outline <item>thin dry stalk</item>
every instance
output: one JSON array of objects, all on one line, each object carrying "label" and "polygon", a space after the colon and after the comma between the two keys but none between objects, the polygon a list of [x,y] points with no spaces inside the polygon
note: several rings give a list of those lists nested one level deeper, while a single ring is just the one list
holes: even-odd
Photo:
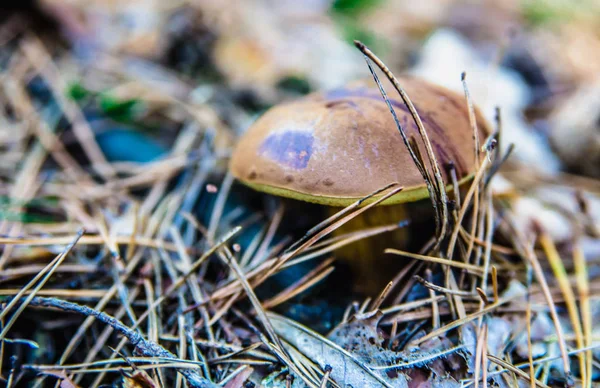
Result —
[{"label": "thin dry stalk", "polygon": [[484,192],[486,197],[486,203],[483,205],[487,205],[485,213],[486,218],[485,239],[484,263],[483,268],[483,275],[481,279],[481,289],[485,292],[487,292],[488,282],[488,277],[490,266],[491,260],[492,240],[494,232],[493,228],[494,216],[494,211],[493,206],[491,189],[487,188]]},{"label": "thin dry stalk", "polygon": [[558,343],[563,359],[563,365],[567,382],[567,385],[572,386],[573,384],[570,369],[570,365],[563,332],[552,295],[544,274],[543,269],[532,247],[526,243],[519,231],[512,227],[517,242],[518,240],[521,246],[516,248],[522,250],[523,256],[531,266],[538,282],[543,291],[546,301],[548,304],[551,316],[554,324],[558,339]]},{"label": "thin dry stalk", "polygon": [[325,278],[332,272],[334,268],[330,266],[334,259],[330,258],[324,261],[308,273],[273,297],[263,302],[263,308],[267,310],[285,302],[286,301],[305,291]]},{"label": "thin dry stalk", "polygon": [[253,257],[247,264],[251,266],[261,263],[271,255],[267,254],[268,249],[272,242],[283,218],[284,210],[284,206],[281,204],[275,212],[268,227],[264,238],[263,238],[261,243]]},{"label": "thin dry stalk", "polygon": [[[567,309],[575,335],[575,341],[578,348],[584,348],[584,343],[583,332],[575,295],[568,279],[568,275],[566,271],[560,256],[553,241],[543,229],[539,235],[539,241],[549,262],[564,298]],[[583,381],[587,381],[586,374],[586,364],[585,353],[579,353],[578,356]]]},{"label": "thin dry stalk", "polygon": [[[59,237],[26,237],[22,238],[18,237],[0,237],[0,245],[27,245],[32,247],[41,246],[64,245],[70,243],[70,238],[66,236],[61,236]],[[153,248],[155,249],[162,248],[169,251],[175,251],[179,250],[175,244],[168,243],[158,239],[154,239],[142,236],[135,236],[134,239],[136,245],[148,248]],[[106,241],[104,240],[102,236],[83,236],[78,244],[82,246],[89,245],[104,245]],[[130,244],[132,237],[130,236],[116,236],[114,240],[116,244],[126,246]]]},{"label": "thin dry stalk", "polygon": [[299,367],[299,365],[295,365],[290,358],[288,353],[284,348],[279,337],[278,337],[269,320],[262,305],[248,281],[237,261],[226,246],[219,256],[234,272],[237,278],[247,295],[261,324],[266,331],[272,342],[268,341],[266,343],[270,344],[271,350],[275,352],[284,364],[285,364],[302,378],[304,382],[311,386],[315,385],[312,380]]},{"label": "thin dry stalk", "polygon": [[[425,264],[424,262],[420,261],[410,261],[392,280],[393,285],[401,284],[401,281],[410,273],[419,273],[421,269]],[[404,282],[405,286],[394,298],[391,304],[394,305],[399,304],[404,298],[408,291],[407,287],[411,285],[411,278],[408,282]]]},{"label": "thin dry stalk", "polygon": [[[414,275],[413,278],[430,290],[450,295],[457,295],[463,297],[474,297],[478,294],[468,291],[464,291],[445,288],[432,283],[431,281],[428,281],[418,275]],[[435,297],[430,295],[431,298]],[[426,270],[429,271],[431,270]]]},{"label": "thin dry stalk", "polygon": [[282,270],[298,264],[324,255],[334,251],[340,248],[361,240],[384,233],[390,232],[401,227],[399,224],[390,224],[381,226],[363,229],[359,231],[346,233],[345,234],[321,241],[305,249],[306,253],[297,255],[295,259],[290,260],[282,266]]},{"label": "thin dry stalk", "polygon": [[461,327],[467,323],[472,321],[488,313],[492,312],[499,307],[509,302],[513,299],[521,295],[513,295],[513,296],[501,299],[494,303],[461,319],[456,320],[447,324],[439,329],[431,331],[431,332],[424,336],[419,338],[412,342],[413,345],[417,345],[431,339],[444,334],[445,333],[450,330]]},{"label": "thin dry stalk", "polygon": [[[475,353],[475,369],[474,374],[475,388],[479,388],[479,383],[480,379],[481,371],[483,365],[482,361],[484,352],[487,352],[487,347],[485,341],[485,330],[480,330],[477,337],[477,343]],[[481,328],[485,328],[485,323]]]},{"label": "thin dry stalk", "polygon": [[[106,344],[110,336],[114,331],[113,327],[107,325],[102,332],[101,332],[93,346],[87,353],[83,363],[92,363],[98,354]],[[140,291],[140,287],[139,286],[132,289],[129,294],[129,303],[135,301]],[[116,320],[121,320],[127,310],[126,306],[121,306],[116,312],[114,316]],[[79,383],[83,377],[83,375],[79,375],[74,378],[74,383]]]},{"label": "thin dry stalk", "polygon": [[[367,64],[394,118],[396,125],[402,136],[403,140],[409,151],[413,160],[425,179],[436,215],[436,231],[437,241],[433,248],[434,252],[438,248],[446,234],[446,230],[448,219],[447,197],[444,183],[442,177],[437,159],[434,153],[426,131],[415,107],[407,94],[401,86],[396,78],[386,65],[370,50],[362,43],[355,40],[355,45],[365,56],[367,60]],[[376,74],[370,65],[369,60],[375,63],[393,85],[396,90],[409,110],[417,127],[427,153],[429,163],[431,166],[435,180],[431,178],[424,164],[420,163],[415,154],[418,149],[411,147],[391,105]]]},{"label": "thin dry stalk", "polygon": [[326,367],[325,368],[324,372],[325,372],[321,381],[320,388],[326,388],[329,381],[329,379],[332,369],[330,366]]},{"label": "thin dry stalk", "polygon": [[417,254],[409,252],[396,249],[389,248],[384,251],[385,253],[397,255],[413,259],[427,261],[425,262],[435,263],[466,270],[470,273],[480,276],[483,274],[483,269],[480,267],[475,265],[462,262],[454,261],[433,256],[429,256]]},{"label": "thin dry stalk", "polygon": [[499,299],[498,282],[498,275],[497,268],[496,266],[492,266],[492,272],[491,270],[492,276],[492,284],[494,301],[496,301]]},{"label": "thin dry stalk", "polygon": [[388,296],[393,286],[393,282],[389,282],[384,288],[378,296],[373,302],[369,308],[370,311],[378,310],[387,296]]},{"label": "thin dry stalk", "polygon": [[39,116],[32,102],[28,97],[24,85],[13,78],[2,83],[5,91],[7,95],[11,96],[12,101],[12,105],[17,113],[22,117],[27,117],[31,122],[31,126],[36,136],[37,140],[52,157],[63,170],[73,180],[85,184],[93,184],[93,181],[85,171],[67,151],[62,143],[49,124]]},{"label": "thin dry stalk", "polygon": [[533,363],[533,359],[532,348],[533,348],[532,341],[532,335],[531,324],[532,318],[531,305],[531,301],[529,297],[527,298],[526,313],[527,340],[528,350],[529,369],[530,383],[530,388],[535,388],[535,372]]},{"label": "thin dry stalk", "polygon": [[527,374],[513,365],[493,355],[489,354],[487,356],[490,361],[510,371],[519,377],[534,384],[532,385],[539,388],[550,388],[549,386],[543,383],[536,379],[532,380],[530,375]]},{"label": "thin dry stalk", "polygon": [[[146,338],[154,343],[158,343],[159,335],[160,328],[159,319],[156,309],[152,309],[150,315],[148,319],[148,324]],[[148,278],[143,280],[144,291],[146,298],[146,302],[148,305],[152,305],[154,292],[152,284]],[[161,368],[155,369],[159,381],[164,382],[164,377]],[[135,321],[135,316],[133,316],[131,320]],[[158,386],[165,386],[159,383]]]},{"label": "thin dry stalk", "polygon": [[[161,346],[151,341],[145,339],[138,333],[130,329],[122,323],[114,318],[106,314],[87,307],[64,301],[57,299],[49,298],[35,297],[30,302],[30,306],[35,306],[53,308],[57,308],[63,311],[75,313],[94,318],[106,324],[110,325],[136,347],[136,350],[142,355],[148,357],[160,357],[164,359],[176,359],[176,357]],[[185,376],[190,386],[197,387],[211,387],[212,385],[198,373],[197,369],[178,368],[178,371]]]},{"label": "thin dry stalk", "polygon": [[[435,290],[429,287],[429,295],[432,302],[432,329],[437,329],[441,326],[440,319],[439,308],[438,304],[435,300]],[[428,280],[427,281],[428,284],[432,284],[432,274],[430,269],[426,269],[425,274]]]},{"label": "thin dry stalk", "polygon": [[[179,343],[177,349],[177,356],[181,359],[185,360],[187,357],[187,341],[185,337],[185,319],[182,314],[177,317],[177,329],[179,336]],[[183,385],[183,379],[178,373],[175,383],[175,388],[181,388]]]},{"label": "thin dry stalk", "polygon": [[[321,229],[311,228],[314,233],[308,234],[301,238],[302,243],[292,244],[296,248],[286,250],[281,256],[275,259],[273,263],[267,261],[247,275],[249,278],[258,274],[262,275],[253,282],[253,286],[256,287],[273,274],[280,270],[291,259],[318,241],[355,217],[361,214],[376,205],[401,191],[403,187],[397,187],[397,183],[390,186],[395,188],[363,207],[359,206],[372,197],[375,193],[361,199],[348,207],[352,208],[357,210]],[[240,282],[237,280],[215,291],[211,297],[212,301],[229,296],[239,290]],[[328,220],[339,218],[337,214],[329,218]],[[346,208],[340,211],[340,213],[347,213]]]},{"label": "thin dry stalk", "polygon": [[25,57],[28,58],[31,64],[48,83],[52,91],[55,98],[60,105],[62,110],[73,126],[73,131],[91,161],[94,168],[101,175],[108,180],[115,176],[115,172],[106,159],[100,148],[95,140],[94,133],[85,119],[78,106],[72,101],[65,97],[64,92],[67,88],[66,82],[62,79],[60,71],[54,63],[50,55],[45,49],[40,41],[36,38],[31,36],[28,40],[21,45],[21,49]]},{"label": "thin dry stalk", "polygon": [[168,289],[163,292],[161,296],[154,301],[148,308],[135,322],[131,329],[135,329],[146,319],[153,309],[157,307],[188,281],[189,277],[193,275],[202,264],[207,259],[223,246],[236,234],[242,229],[240,227],[236,227],[227,233],[214,245],[209,249],[197,260],[190,266],[184,274],[180,276],[172,283]]},{"label": "thin dry stalk", "polygon": [[489,329],[488,325],[484,325],[484,339],[483,341],[485,350],[482,355],[482,359],[483,379],[483,388],[487,388],[488,384],[488,356],[487,358],[488,353],[487,350],[488,346],[488,341]]},{"label": "thin dry stalk", "polygon": [[83,234],[85,230],[80,230],[77,235],[70,244],[65,247],[64,251],[60,254],[51,262],[33,279],[18,292],[15,296],[0,313],[0,320],[4,319],[6,315],[29,289],[33,287],[32,291],[25,299],[19,307],[5,324],[0,334],[0,342],[4,339],[7,333],[16,321],[19,316],[33,299],[37,293],[46,283],[65,259],[75,246]]},{"label": "thin dry stalk", "polygon": [[[94,317],[87,317],[80,326],[67,345],[57,364],[58,365],[64,364],[68,358],[79,344],[83,336],[94,321]],[[117,284],[113,284],[105,293],[103,297],[98,301],[94,307],[94,311],[100,311],[104,309],[110,300],[114,298],[118,290]],[[128,264],[123,275],[121,277],[121,281],[125,281],[132,273],[143,257],[140,250],[140,253],[136,254],[132,260]]]},{"label": "thin dry stalk", "polygon": [[477,190],[480,183],[486,171],[489,164],[489,158],[484,158],[481,164],[478,169],[476,174],[466,195],[461,208],[458,215],[458,218],[453,231],[450,238],[447,251],[447,257],[452,260],[459,232],[460,226],[469,207],[472,198]]},{"label": "thin dry stalk", "polygon": [[207,240],[209,244],[213,244],[219,222],[222,216],[226,201],[232,185],[234,180],[232,173],[227,173],[221,184],[217,198],[214,206],[212,211],[207,233]]},{"label": "thin dry stalk", "polygon": [[310,229],[297,241],[290,245],[284,252],[286,254],[296,249],[300,246],[305,244],[308,240],[313,238],[318,233],[332,224],[336,221],[347,215],[366,204],[366,202],[391,189],[399,185],[396,183],[391,183],[358,200],[352,204],[342,209]]},{"label": "thin dry stalk", "polygon": [[[579,240],[574,242],[573,253],[573,258],[577,280],[577,284],[579,293],[579,300],[581,313],[583,324],[583,334],[586,348],[592,347],[593,320],[590,301],[589,282],[589,277],[585,257]],[[592,388],[593,382],[593,365],[592,367],[593,357],[592,350],[587,350],[585,354],[586,356],[586,378],[583,382],[585,387]]]},{"label": "thin dry stalk", "polygon": [[437,295],[433,298],[424,299],[403,303],[405,304],[393,305],[386,308],[380,309],[384,316],[389,314],[398,313],[403,314],[411,310],[426,306],[434,302],[441,302],[446,298],[442,295]]},{"label": "thin dry stalk", "polygon": [[[467,104],[467,108],[469,120],[471,126],[474,145],[474,151],[475,165],[480,166],[480,147],[479,136],[476,119],[474,107],[466,81],[466,73],[463,72],[461,76],[465,98]],[[478,225],[477,218],[480,214],[479,210],[480,200],[479,190],[481,186],[477,185],[473,197],[471,226],[470,235],[474,237],[477,233],[477,227]],[[474,244],[474,240],[469,240],[469,243],[465,257],[465,260],[469,260]]]},{"label": "thin dry stalk", "polygon": [[420,365],[425,364],[436,359],[442,358],[461,350],[464,349],[464,345],[461,345],[439,351],[433,352],[429,354],[425,354],[423,357],[403,363],[386,365],[384,366],[371,366],[371,369],[376,370],[382,370],[398,368],[399,369],[406,369]]},{"label": "thin dry stalk", "polygon": [[[187,278],[186,281],[195,303],[200,305],[199,309],[202,319],[205,324],[205,329],[209,340],[214,341],[215,337],[212,328],[209,324],[210,320],[210,316],[208,311],[204,304],[207,299],[200,288],[198,277],[195,272],[204,261],[197,260],[192,266],[190,257],[186,252],[182,237],[177,229],[173,225],[170,230],[174,241],[179,248],[179,258],[182,264],[182,268]],[[202,255],[206,258],[210,256]],[[238,227],[237,230],[242,229]]]}]

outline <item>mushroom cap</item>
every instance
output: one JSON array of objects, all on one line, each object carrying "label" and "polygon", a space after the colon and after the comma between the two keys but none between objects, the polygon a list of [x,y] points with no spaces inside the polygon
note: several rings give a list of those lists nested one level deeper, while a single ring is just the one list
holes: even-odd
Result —
[{"label": "mushroom cap", "polygon": [[[232,174],[243,183],[259,191],[310,202],[334,206],[345,206],[392,183],[399,183],[405,189],[386,200],[383,204],[394,204],[418,200],[428,196],[425,182],[414,163],[403,141],[388,107],[374,82],[365,80],[351,83],[342,88],[310,95],[293,102],[279,104],[269,110],[256,121],[241,138],[232,156],[230,167]],[[457,176],[461,183],[471,178],[476,170],[474,141],[465,97],[457,93],[414,77],[404,76],[398,80],[411,99],[423,123],[442,171],[444,182],[449,185],[451,181],[444,166],[449,163],[454,163]],[[413,119],[405,105],[389,83],[386,83],[388,97],[407,136],[414,136],[424,160],[427,154]],[[490,132],[490,126],[476,108],[476,118],[481,144]]]}]

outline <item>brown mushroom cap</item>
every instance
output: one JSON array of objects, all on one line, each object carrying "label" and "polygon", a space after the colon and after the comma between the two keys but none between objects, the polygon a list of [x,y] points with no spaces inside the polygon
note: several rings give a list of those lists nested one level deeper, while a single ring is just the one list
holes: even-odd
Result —
[{"label": "brown mushroom cap", "polygon": [[[351,83],[343,88],[321,93],[315,93],[294,102],[281,104],[269,110],[253,124],[240,140],[230,161],[230,170],[241,182],[257,190],[285,197],[334,206],[345,206],[395,181],[404,186],[404,190],[385,201],[385,205],[414,201],[428,196],[424,179],[413,162],[387,106],[374,82],[370,80]],[[464,96],[414,77],[400,77],[399,81],[410,97],[420,116],[442,169],[443,179],[447,184],[451,182],[443,166],[449,163],[454,163],[458,179],[462,182],[471,178],[475,170],[474,142]],[[416,137],[422,155],[426,159],[426,152],[413,119],[405,105],[392,87],[385,84],[391,102],[407,135]],[[490,133],[489,126],[480,113],[476,111],[480,142]]]}]

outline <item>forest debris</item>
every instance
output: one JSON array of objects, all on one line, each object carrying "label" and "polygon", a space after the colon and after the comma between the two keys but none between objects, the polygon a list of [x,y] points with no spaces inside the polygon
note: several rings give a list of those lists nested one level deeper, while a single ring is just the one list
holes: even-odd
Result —
[{"label": "forest debris", "polygon": [[364,386],[407,387],[406,378],[400,373],[396,379],[391,380],[383,373],[377,373],[373,371],[362,361],[330,340],[295,322],[269,312],[268,315],[278,335],[288,344],[314,361],[323,369],[328,365],[331,366],[331,378],[342,386],[352,385],[356,387]]}]

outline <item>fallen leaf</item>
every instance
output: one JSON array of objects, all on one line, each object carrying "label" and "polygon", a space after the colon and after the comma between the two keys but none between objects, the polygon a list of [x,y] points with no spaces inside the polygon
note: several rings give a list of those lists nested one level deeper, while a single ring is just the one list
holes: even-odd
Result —
[{"label": "fallen leaf", "polygon": [[340,386],[367,387],[375,387],[379,386],[390,387],[408,387],[406,379],[401,373],[392,381],[375,372],[348,352],[328,339],[296,322],[272,313],[267,313],[277,335],[285,341],[284,346],[288,348],[293,347],[324,369],[328,365],[332,368],[330,377]]},{"label": "fallen leaf", "polygon": [[141,370],[137,370],[132,373],[124,372],[122,373],[123,377],[123,388],[158,388],[150,376],[145,371]]},{"label": "fallen leaf", "polygon": [[60,381],[60,383],[59,387],[62,388],[79,388],[79,386],[74,383],[66,374],[64,370],[62,371],[56,371],[49,370],[42,373],[49,376],[57,377]]},{"label": "fallen leaf", "polygon": [[246,380],[250,377],[254,370],[252,367],[246,366],[241,372],[237,374],[234,378],[227,382],[227,384],[222,388],[240,388],[244,387],[244,384]]}]

